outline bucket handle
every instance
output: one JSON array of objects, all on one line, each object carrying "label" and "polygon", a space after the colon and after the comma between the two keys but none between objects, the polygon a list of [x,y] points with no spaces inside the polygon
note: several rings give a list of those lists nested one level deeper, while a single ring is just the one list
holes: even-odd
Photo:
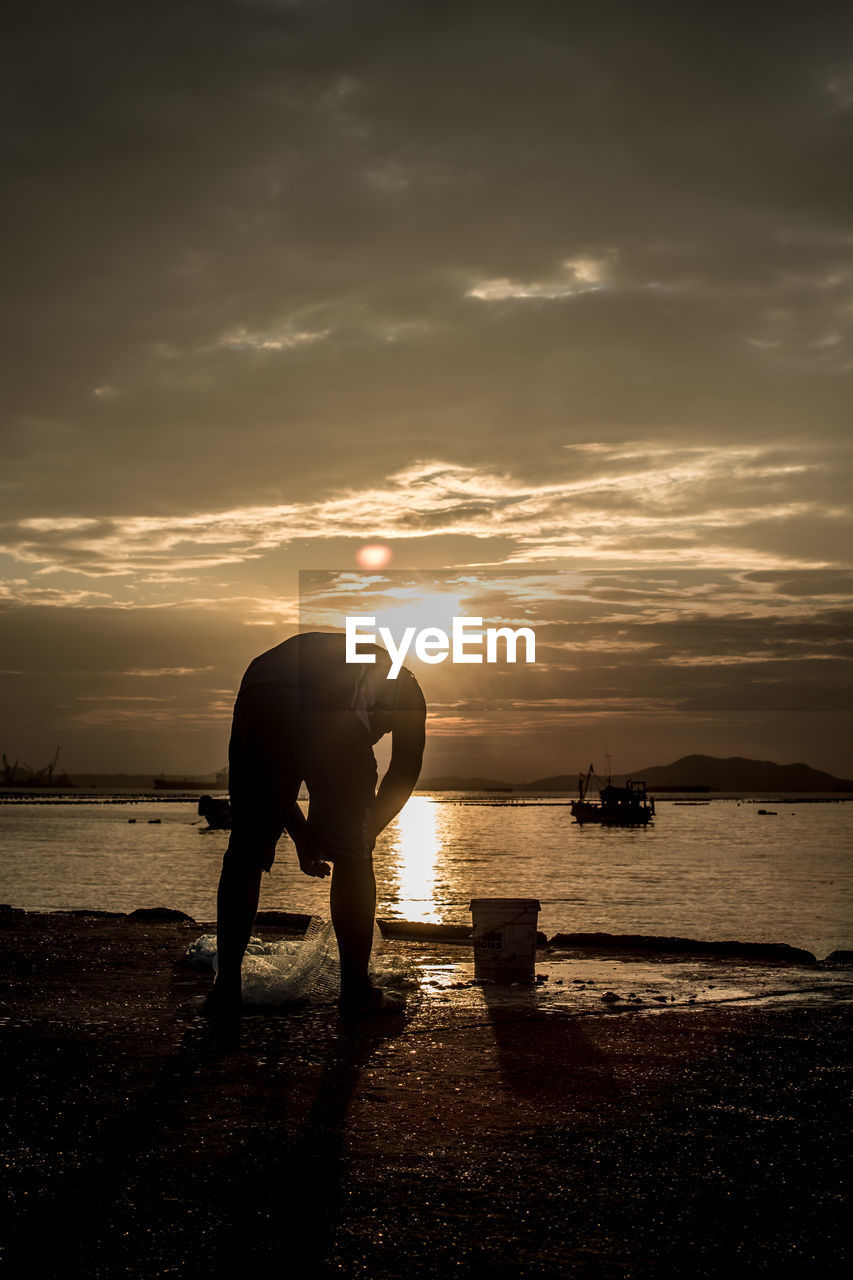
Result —
[{"label": "bucket handle", "polygon": [[[521,915],[526,913],[526,909],[522,909],[515,916],[500,922],[504,926],[515,924],[520,919]],[[538,919],[538,911],[536,914]]]}]

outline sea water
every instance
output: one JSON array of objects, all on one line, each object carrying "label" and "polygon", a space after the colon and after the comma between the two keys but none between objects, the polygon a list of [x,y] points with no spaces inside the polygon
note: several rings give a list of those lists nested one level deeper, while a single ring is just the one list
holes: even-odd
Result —
[{"label": "sea water", "polygon": [[[654,824],[644,829],[580,828],[571,818],[567,796],[530,796],[520,800],[446,794],[416,794],[378,841],[375,857],[379,918],[470,924],[469,903],[474,897],[529,897],[541,900],[539,927],[547,933],[599,931],[790,943],[823,956],[832,950],[853,948],[853,802],[797,803],[793,800],[719,799],[699,804],[658,800]],[[196,802],[144,800],[83,804],[78,797],[58,803],[0,803],[0,901],[29,910],[92,909],[127,911],[140,907],[169,906],[207,923],[215,918],[216,883],[228,833],[209,831],[197,816]],[[292,843],[283,837],[271,876],[263,879],[261,907],[328,917],[328,881],[312,880],[299,871]]]}]

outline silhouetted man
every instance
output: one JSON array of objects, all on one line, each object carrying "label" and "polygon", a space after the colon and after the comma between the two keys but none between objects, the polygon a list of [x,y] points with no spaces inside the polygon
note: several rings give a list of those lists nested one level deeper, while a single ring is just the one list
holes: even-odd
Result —
[{"label": "silhouetted man", "polygon": [[[425,739],[426,703],[415,677],[403,667],[394,681],[386,677],[392,660],[383,648],[361,644],[360,651],[374,654],[373,664],[346,664],[344,635],[309,633],[294,636],[255,659],[245,672],[235,704],[229,752],[232,831],[222,868],[217,899],[218,974],[205,1006],[209,1014],[234,1016],[240,1008],[241,965],[257,911],[262,872],[271,868],[278,840],[285,829],[293,839],[302,871],[311,876],[326,877],[334,864],[329,903],[341,961],[341,1010],[349,1015],[400,1010],[401,1002],[372,984],[368,974],[377,897],[371,856],[377,834],[400,812],[414,789],[420,771]],[[393,736],[390,765],[376,793],[377,767],[372,747],[389,730]],[[310,801],[307,819],[296,801],[301,782],[306,782]]]}]

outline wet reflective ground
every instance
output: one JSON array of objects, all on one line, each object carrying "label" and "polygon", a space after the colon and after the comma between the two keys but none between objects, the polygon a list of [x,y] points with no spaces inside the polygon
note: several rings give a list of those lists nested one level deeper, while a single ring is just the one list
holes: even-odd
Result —
[{"label": "wet reflective ground", "polygon": [[400,981],[409,981],[407,1015],[344,1025],[328,1000],[246,1017],[237,1036],[212,1033],[197,1006],[211,979],[185,960],[197,924],[58,916],[16,916],[0,920],[0,995],[4,996],[2,1138],[12,1205],[4,1259],[34,1275],[73,1277],[227,1276],[260,1270],[304,1277],[585,1277],[589,1278],[801,1274],[841,1276],[848,1230],[843,1188],[850,1101],[849,971],[540,953],[537,987],[476,987],[468,948],[396,941],[385,945]]},{"label": "wet reflective ground", "polygon": [[606,958],[558,953],[538,955],[536,987],[494,985],[477,981],[470,953],[441,959],[426,954],[419,960],[420,982],[432,999],[450,1006],[467,1007],[485,998],[509,1006],[516,1004],[542,1012],[570,1015],[640,1012],[653,1013],[668,1008],[711,1008],[723,1005],[769,1005],[780,1002],[808,1005],[818,1002],[846,1002],[853,998],[853,971],[846,969],[821,969],[731,960]]}]

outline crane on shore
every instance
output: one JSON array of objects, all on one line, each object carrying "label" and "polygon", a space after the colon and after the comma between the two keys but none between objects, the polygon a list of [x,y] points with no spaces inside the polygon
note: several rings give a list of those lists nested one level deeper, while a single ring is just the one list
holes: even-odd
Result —
[{"label": "crane on shore", "polygon": [[16,758],[14,764],[10,762],[6,754],[2,754],[2,786],[34,786],[38,787],[73,786],[71,779],[65,774],[56,774],[61,748],[57,747],[52,759],[40,769],[34,769],[25,761]]}]

